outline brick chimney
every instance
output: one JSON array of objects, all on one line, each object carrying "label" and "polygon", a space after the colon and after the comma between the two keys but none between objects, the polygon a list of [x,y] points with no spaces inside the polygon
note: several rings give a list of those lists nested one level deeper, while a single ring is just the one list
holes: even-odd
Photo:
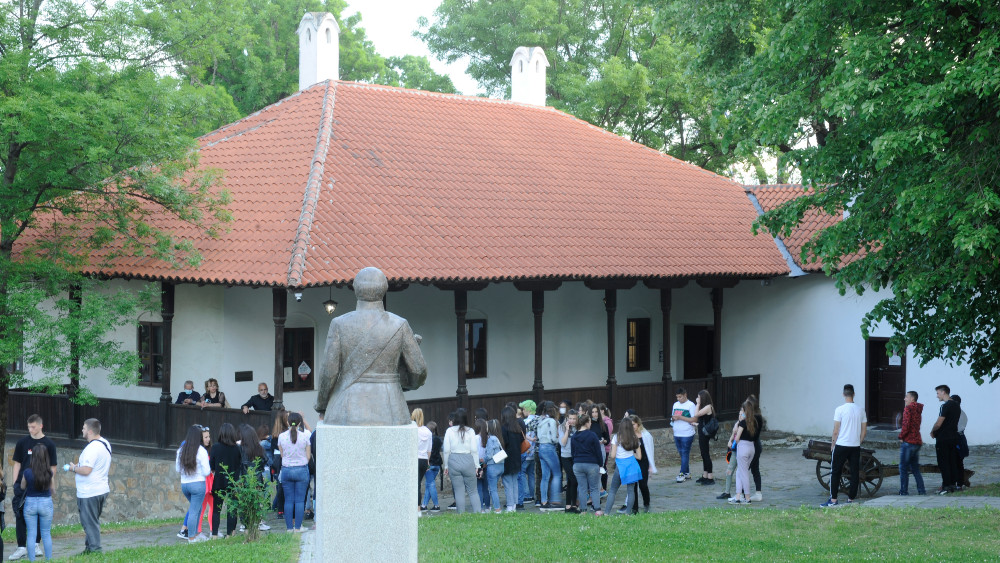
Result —
[{"label": "brick chimney", "polygon": [[521,46],[516,49],[511,60],[511,101],[542,106],[546,106],[546,68],[550,65],[541,47],[527,47]]},{"label": "brick chimney", "polygon": [[299,90],[305,89],[317,83],[327,80],[337,80],[339,76],[339,27],[333,15],[327,12],[306,12],[301,20],[297,30],[299,38]]}]

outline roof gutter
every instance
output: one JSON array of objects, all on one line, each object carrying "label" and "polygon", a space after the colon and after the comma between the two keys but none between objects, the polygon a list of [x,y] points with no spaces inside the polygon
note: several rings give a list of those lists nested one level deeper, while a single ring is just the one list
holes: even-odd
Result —
[{"label": "roof gutter", "polygon": [[[783,241],[776,235],[773,239],[779,251],[786,262],[790,270],[789,278],[800,277],[809,274],[803,270],[796,264],[787,247]],[[751,190],[744,190],[759,216],[764,215],[764,210],[755,195]]]}]

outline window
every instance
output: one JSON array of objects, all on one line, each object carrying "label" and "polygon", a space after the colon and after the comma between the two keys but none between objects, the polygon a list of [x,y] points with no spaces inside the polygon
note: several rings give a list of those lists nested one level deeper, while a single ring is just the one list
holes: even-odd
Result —
[{"label": "window", "polygon": [[163,327],[162,323],[156,322],[140,322],[138,330],[138,340],[137,349],[142,363],[139,381],[141,385],[157,386],[161,384],[164,364],[163,352],[164,348]]},{"label": "window", "polygon": [[332,34],[331,29],[327,28],[325,31],[327,45],[332,43]]},{"label": "window", "polygon": [[627,349],[627,371],[648,371],[650,367],[650,318],[627,319],[627,333],[626,337]]},{"label": "window", "polygon": [[467,320],[465,323],[465,344],[466,378],[483,378],[487,376],[486,368],[487,364],[486,320]]},{"label": "window", "polygon": [[13,340],[15,343],[17,351],[17,359],[12,363],[6,365],[5,367],[8,373],[24,373],[23,341],[23,334],[19,329],[17,324],[12,330],[16,331],[13,336]]}]

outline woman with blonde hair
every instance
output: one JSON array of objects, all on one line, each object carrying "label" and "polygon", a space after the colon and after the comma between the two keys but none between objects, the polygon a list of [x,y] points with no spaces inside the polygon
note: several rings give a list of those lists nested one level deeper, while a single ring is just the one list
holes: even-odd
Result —
[{"label": "woman with blonde hair", "polygon": [[205,383],[205,392],[198,403],[201,408],[212,407],[231,408],[224,393],[219,390],[219,385],[217,379],[213,378],[209,378]]},{"label": "woman with blonde hair", "polygon": [[418,509],[420,506],[421,494],[421,484],[428,469],[433,436],[431,432],[425,425],[423,411],[419,408],[415,408],[411,413],[411,420],[416,423],[418,435],[417,462],[418,460]]}]

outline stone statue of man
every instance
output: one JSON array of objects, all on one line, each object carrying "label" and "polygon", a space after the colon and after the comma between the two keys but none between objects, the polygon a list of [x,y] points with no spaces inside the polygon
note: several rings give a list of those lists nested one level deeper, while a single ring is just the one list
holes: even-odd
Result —
[{"label": "stone statue of man", "polygon": [[415,336],[406,320],[384,310],[383,299],[389,286],[385,275],[377,268],[369,267],[361,270],[355,277],[354,290],[358,301],[356,310],[333,319],[329,329],[323,361],[319,371],[320,388],[315,408],[327,424],[347,426],[389,426],[410,424],[410,416],[402,391],[419,388],[425,381],[427,373],[426,364],[419,347],[419,337]]}]

